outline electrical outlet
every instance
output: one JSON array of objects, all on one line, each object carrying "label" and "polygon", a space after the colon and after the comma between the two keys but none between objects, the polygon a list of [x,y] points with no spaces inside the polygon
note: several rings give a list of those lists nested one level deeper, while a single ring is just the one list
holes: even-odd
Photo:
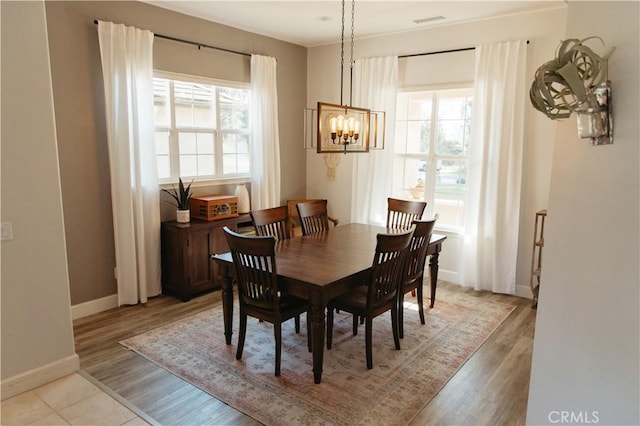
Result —
[{"label": "electrical outlet", "polygon": [[2,222],[1,225],[0,240],[3,241],[8,241],[13,239],[12,225],[11,222]]}]

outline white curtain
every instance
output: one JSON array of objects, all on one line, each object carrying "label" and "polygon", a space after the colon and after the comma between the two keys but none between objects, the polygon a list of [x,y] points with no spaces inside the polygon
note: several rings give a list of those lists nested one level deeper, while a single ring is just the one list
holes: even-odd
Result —
[{"label": "white curtain", "polygon": [[353,106],[366,108],[377,111],[382,111],[386,112],[385,146],[383,150],[371,150],[367,153],[353,154],[354,158],[351,215],[351,222],[361,223],[386,224],[387,198],[391,193],[392,183],[393,147],[396,100],[398,85],[398,56],[392,57],[379,57],[356,60],[354,67]]},{"label": "white curtain", "polygon": [[154,134],[153,75],[153,33],[122,25],[99,21],[98,26],[100,50],[104,80],[107,134],[110,167],[112,203],[117,271],[118,305],[145,303],[147,298],[161,293],[160,268],[160,217]]},{"label": "white curtain", "polygon": [[276,58],[253,54],[251,58],[251,97],[252,158],[251,209],[256,210],[280,206],[280,187],[281,183],[278,120],[278,105],[276,75]]},{"label": "white curtain", "polygon": [[475,87],[467,185],[465,231],[460,270],[460,278],[463,285],[500,293],[515,294],[515,288],[523,156],[524,112],[527,95],[525,85],[526,41],[514,41],[476,46]]}]

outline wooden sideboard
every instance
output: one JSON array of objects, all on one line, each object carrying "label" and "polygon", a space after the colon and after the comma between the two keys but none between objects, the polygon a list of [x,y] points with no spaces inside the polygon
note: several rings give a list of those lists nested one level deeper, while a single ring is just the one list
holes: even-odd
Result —
[{"label": "wooden sideboard", "polygon": [[194,295],[220,287],[222,276],[220,270],[220,266],[211,260],[211,255],[229,251],[222,227],[227,226],[233,230],[237,230],[239,224],[252,221],[247,213],[236,217],[212,221],[208,221],[192,218],[190,223],[185,224],[174,221],[166,221],[161,223],[161,254],[162,276],[162,294],[171,294],[187,302]]}]

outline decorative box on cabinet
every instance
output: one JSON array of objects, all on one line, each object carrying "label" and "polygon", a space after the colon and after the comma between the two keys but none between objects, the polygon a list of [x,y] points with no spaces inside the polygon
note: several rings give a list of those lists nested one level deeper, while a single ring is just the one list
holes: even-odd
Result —
[{"label": "decorative box on cabinet", "polygon": [[161,222],[161,246],[162,288],[163,294],[171,294],[187,302],[194,295],[219,287],[221,282],[221,273],[217,264],[211,260],[211,255],[228,251],[227,245],[223,230],[224,225],[236,231],[239,224],[251,220],[248,214],[232,218],[214,221],[208,221],[192,218],[190,223],[178,223],[174,221]]}]

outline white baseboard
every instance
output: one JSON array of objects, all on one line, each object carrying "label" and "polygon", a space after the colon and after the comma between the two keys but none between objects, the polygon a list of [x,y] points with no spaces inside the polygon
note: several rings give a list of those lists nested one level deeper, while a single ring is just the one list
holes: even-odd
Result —
[{"label": "white baseboard", "polygon": [[74,353],[73,355],[59,360],[49,364],[17,375],[1,381],[0,391],[2,400],[10,398],[19,394],[33,389],[68,375],[80,371],[80,364],[78,355]]},{"label": "white baseboard", "polygon": [[91,315],[97,313],[102,312],[114,308],[118,307],[118,299],[117,294],[108,296],[79,304],[71,306],[72,320],[73,320]]},{"label": "white baseboard", "polygon": [[[438,280],[448,281],[453,283],[458,284],[458,273],[454,271],[447,270],[440,268],[439,268],[437,276]],[[427,272],[429,269],[427,265],[426,270]]]},{"label": "white baseboard", "polygon": [[516,296],[526,298],[528,299],[532,299],[533,297],[530,286],[526,285],[516,285],[516,289],[515,294]]}]

